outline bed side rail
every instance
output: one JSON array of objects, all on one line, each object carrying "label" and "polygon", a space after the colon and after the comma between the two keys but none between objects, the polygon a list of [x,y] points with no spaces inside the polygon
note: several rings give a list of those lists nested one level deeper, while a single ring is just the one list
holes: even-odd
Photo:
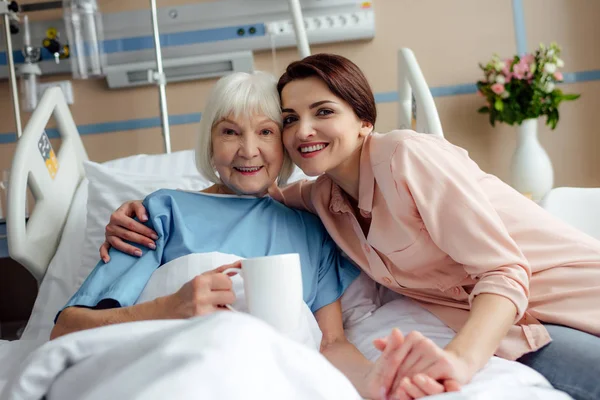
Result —
[{"label": "bed side rail", "polygon": [[[32,115],[22,136],[18,141],[12,164],[8,196],[7,228],[9,253],[12,258],[23,265],[38,281],[42,279],[58,245],[74,194],[84,176],[83,161],[88,158],[76,126],[60,88],[56,87],[46,90],[38,106]],[[46,125],[53,115],[62,140],[58,155],[54,154],[51,144],[45,132]],[[35,198],[35,205],[27,222],[26,220],[26,207],[27,185]]]}]

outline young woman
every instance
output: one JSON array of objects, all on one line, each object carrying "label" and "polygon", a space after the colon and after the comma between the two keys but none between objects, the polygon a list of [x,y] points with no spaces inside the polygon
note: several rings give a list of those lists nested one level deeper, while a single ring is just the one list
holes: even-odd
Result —
[{"label": "young woman", "polygon": [[[290,206],[310,210],[318,215],[337,244],[373,279],[393,290],[416,300],[458,332],[452,342],[442,350],[418,333],[411,333],[404,339],[399,357],[401,366],[389,395],[393,398],[416,398],[428,394],[403,378],[422,373],[436,380],[453,379],[465,384],[494,355],[519,361],[539,371],[557,388],[578,399],[600,399],[600,286],[600,242],[563,223],[495,177],[484,172],[469,158],[467,152],[442,138],[410,131],[393,131],[383,135],[372,131],[377,117],[374,96],[364,75],[356,65],[341,56],[320,53],[290,64],[278,84],[283,114],[283,142],[291,158],[307,175],[320,176],[316,181],[295,184],[282,189],[273,188],[270,195]],[[130,204],[127,210],[121,210],[122,224],[127,224],[125,216],[137,207]],[[377,342],[379,349],[385,349],[388,339],[384,338]]]}]

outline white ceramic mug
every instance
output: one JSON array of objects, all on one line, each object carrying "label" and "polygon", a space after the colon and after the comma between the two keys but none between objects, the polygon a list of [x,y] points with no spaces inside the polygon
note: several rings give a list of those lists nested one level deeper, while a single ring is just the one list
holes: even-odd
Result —
[{"label": "white ceramic mug", "polygon": [[246,303],[250,314],[266,322],[285,334],[293,331],[299,327],[303,310],[303,293],[300,258],[298,254],[294,253],[241,260],[242,268],[230,268],[222,272],[226,274],[233,272],[240,274],[243,280]]}]

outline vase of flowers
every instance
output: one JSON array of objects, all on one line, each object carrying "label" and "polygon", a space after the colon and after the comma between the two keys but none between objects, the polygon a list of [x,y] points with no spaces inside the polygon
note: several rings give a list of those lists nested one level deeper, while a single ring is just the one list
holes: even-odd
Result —
[{"label": "vase of flowers", "polygon": [[541,44],[535,52],[503,60],[495,54],[487,64],[480,66],[484,73],[484,79],[477,82],[478,93],[486,99],[487,105],[480,108],[479,113],[489,114],[489,120],[492,126],[499,122],[518,126],[517,146],[511,160],[511,183],[514,188],[537,202],[553,187],[553,169],[550,159],[538,140],[537,122],[540,117],[545,116],[547,125],[554,130],[559,120],[558,106],[564,101],[573,101],[581,95],[564,93],[555,86],[564,80],[560,69],[565,65],[560,56],[560,47],[554,43],[547,47]]}]

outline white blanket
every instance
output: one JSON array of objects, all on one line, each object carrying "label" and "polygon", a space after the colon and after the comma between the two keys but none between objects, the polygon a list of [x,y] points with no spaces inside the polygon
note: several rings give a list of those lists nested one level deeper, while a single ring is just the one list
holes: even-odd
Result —
[{"label": "white blanket", "polygon": [[[32,353],[22,362],[4,363],[8,358],[1,358],[0,372],[10,370],[8,382],[0,400],[17,399],[97,399],[199,398],[218,399],[350,399],[359,398],[349,382],[315,350],[321,332],[315,332],[316,323],[310,313],[306,315],[304,327],[295,338],[285,338],[258,320],[242,313],[221,312],[213,316],[184,321],[149,321],[110,326],[69,335],[47,344]],[[387,335],[394,326],[406,333],[417,329],[443,347],[455,333],[413,301],[398,295],[384,300],[384,305],[380,307],[374,283],[363,275],[348,289],[343,298],[344,320],[348,337],[366,357],[374,361],[379,355],[372,345],[373,339]],[[443,399],[569,399],[565,394],[552,389],[543,377],[531,369],[515,362],[495,358],[459,393],[431,397]],[[144,301],[176,291],[196,274],[236,260],[237,256],[214,253],[184,257],[162,267],[155,272],[138,301]],[[15,348],[23,357],[35,348],[36,343],[15,343],[0,346],[0,355],[6,346]],[[234,289],[238,298],[235,308],[245,309],[242,281],[234,277]]]},{"label": "white blanket", "polygon": [[80,332],[49,342],[34,352],[15,373],[15,378],[6,387],[0,400],[54,399],[66,400],[101,399],[270,399],[351,399],[361,399],[352,384],[317,351],[280,335],[269,326],[245,314],[221,312],[209,316],[183,321],[148,321],[116,325]]}]

